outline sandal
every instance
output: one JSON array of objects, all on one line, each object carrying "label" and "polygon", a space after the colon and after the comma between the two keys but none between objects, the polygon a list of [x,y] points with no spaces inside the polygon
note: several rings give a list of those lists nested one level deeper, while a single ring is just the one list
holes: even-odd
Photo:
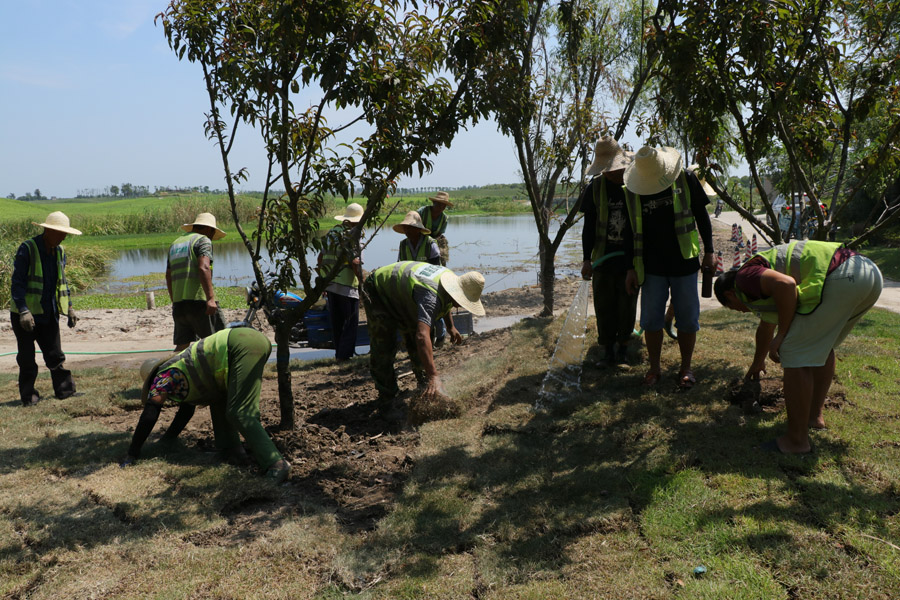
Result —
[{"label": "sandal", "polygon": [[696,379],[694,375],[690,369],[679,371],[679,380],[678,387],[683,390],[688,390],[692,388],[696,383]]},{"label": "sandal", "polygon": [[655,373],[651,371],[644,376],[643,383],[644,386],[652,386],[656,385],[659,381],[662,373]]}]

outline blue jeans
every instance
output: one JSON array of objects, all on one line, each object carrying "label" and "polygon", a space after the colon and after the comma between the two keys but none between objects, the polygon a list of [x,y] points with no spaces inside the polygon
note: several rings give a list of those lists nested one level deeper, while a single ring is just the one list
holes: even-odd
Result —
[{"label": "blue jeans", "polygon": [[656,332],[663,329],[667,302],[670,290],[675,313],[675,327],[678,331],[695,332],[699,330],[699,317],[700,307],[697,286],[697,272],[688,275],[677,277],[670,277],[646,274],[641,290],[641,312],[640,323],[644,331]]}]

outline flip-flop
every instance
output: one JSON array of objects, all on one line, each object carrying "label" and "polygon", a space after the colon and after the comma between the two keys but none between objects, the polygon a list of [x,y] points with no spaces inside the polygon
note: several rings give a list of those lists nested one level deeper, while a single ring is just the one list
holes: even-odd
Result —
[{"label": "flip-flop", "polygon": [[[772,439],[767,441],[760,444],[759,449],[763,451],[768,452],[780,454],[787,454],[781,450],[777,443],[777,439]],[[810,451],[802,453],[796,453],[792,455],[799,456],[805,456],[814,453],[814,446],[810,442]]]},{"label": "flip-flop", "polygon": [[661,373],[648,372],[644,377],[643,382],[643,386],[653,386],[655,385],[660,381]]},{"label": "flip-flop", "polygon": [[687,390],[692,388],[696,384],[696,379],[694,375],[690,369],[682,371],[679,372],[679,380],[678,387],[683,390]]}]

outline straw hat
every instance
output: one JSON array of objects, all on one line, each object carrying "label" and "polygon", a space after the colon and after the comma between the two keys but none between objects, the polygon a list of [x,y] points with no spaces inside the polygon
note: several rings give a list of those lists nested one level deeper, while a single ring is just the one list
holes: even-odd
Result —
[{"label": "straw hat", "polygon": [[417,211],[409,211],[406,215],[402,222],[393,226],[393,230],[398,233],[405,234],[406,232],[405,227],[410,226],[421,230],[422,234],[426,235],[430,233],[429,229],[425,227],[421,218]]},{"label": "straw hat", "polygon": [[485,316],[485,310],[480,299],[485,283],[483,275],[474,271],[469,272],[461,276],[455,275],[451,270],[441,275],[440,284],[451,297],[455,301],[463,308],[476,316]]},{"label": "straw hat", "polygon": [[661,192],[673,184],[682,171],[682,167],[680,154],[676,149],[669,147],[656,148],[644,146],[636,154],[632,163],[626,169],[624,175],[624,181],[626,188],[634,194],[643,195],[651,195]]},{"label": "straw hat", "polygon": [[704,178],[700,178],[697,172],[699,169],[699,165],[695,163],[690,166],[688,170],[694,173],[698,176],[698,179],[705,193],[708,197],[712,197],[717,196],[717,194],[710,184]]},{"label": "straw hat", "polygon": [[449,194],[444,191],[439,191],[432,197],[427,198],[431,201],[444,204],[449,207],[453,207],[453,203],[449,199]]},{"label": "straw hat", "polygon": [[613,171],[626,168],[631,162],[634,153],[624,151],[613,137],[609,136],[603,136],[595,143],[595,159],[585,172],[585,176],[594,176],[609,171]]},{"label": "straw hat", "polygon": [[49,214],[44,223],[31,222],[35,225],[38,225],[46,229],[50,229],[63,232],[68,234],[81,235],[81,231],[71,227],[69,218],[62,211],[57,211]]},{"label": "straw hat", "polygon": [[141,392],[141,398],[142,404],[147,402],[150,387],[154,379],[158,372],[160,366],[172,357],[159,358],[151,358],[144,361],[140,368],[140,374],[143,381]]},{"label": "straw hat", "polygon": [[334,218],[339,221],[345,221],[353,223],[357,223],[361,220],[364,210],[360,204],[356,203],[351,203],[346,206],[345,211],[342,215],[336,215]]},{"label": "straw hat", "polygon": [[181,226],[181,230],[188,232],[192,231],[194,226],[204,226],[214,228],[215,232],[211,238],[213,241],[218,240],[226,236],[225,232],[216,226],[216,217],[210,213],[199,213],[193,223],[186,223]]}]

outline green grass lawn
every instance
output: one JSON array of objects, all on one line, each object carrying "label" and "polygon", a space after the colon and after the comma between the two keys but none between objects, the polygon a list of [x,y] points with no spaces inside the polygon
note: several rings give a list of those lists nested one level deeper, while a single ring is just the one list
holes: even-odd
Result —
[{"label": "green grass lawn", "polygon": [[[604,598],[890,599],[900,597],[900,341],[900,315],[873,309],[839,350],[836,379],[826,411],[828,430],[814,433],[815,455],[804,457],[771,455],[755,447],[784,430],[784,412],[747,413],[726,400],[730,381],[743,375],[752,355],[753,318],[722,309],[703,313],[694,364],[698,385],[687,394],[673,391],[678,345],[666,340],[663,353],[664,381],[656,390],[640,386],[644,365],[625,372],[585,365],[580,390],[548,412],[533,411],[538,389],[563,320],[531,319],[515,327],[503,352],[474,357],[445,374],[446,387],[469,408],[461,417],[421,425],[414,470],[386,515],[371,532],[348,533],[335,518],[333,509],[310,498],[255,522],[240,521],[233,508],[287,497],[285,491],[194,451],[178,458],[151,458],[123,471],[112,462],[126,450],[130,432],[114,431],[90,417],[125,409],[136,423],[139,394],[132,373],[103,368],[77,374],[83,397],[47,402],[27,411],[8,400],[0,408],[0,543],[0,596],[14,598],[106,597],[361,598],[599,599]],[[4,398],[15,398],[14,375],[2,375]],[[302,385],[304,369],[341,367],[295,365],[295,383]],[[365,363],[351,365],[365,378]],[[778,367],[770,364],[768,377],[778,377]]]},{"label": "green grass lawn", "polygon": [[862,250],[864,254],[872,259],[879,267],[886,278],[896,281],[900,281],[900,248],[883,246],[876,246],[874,247],[868,247]]}]

